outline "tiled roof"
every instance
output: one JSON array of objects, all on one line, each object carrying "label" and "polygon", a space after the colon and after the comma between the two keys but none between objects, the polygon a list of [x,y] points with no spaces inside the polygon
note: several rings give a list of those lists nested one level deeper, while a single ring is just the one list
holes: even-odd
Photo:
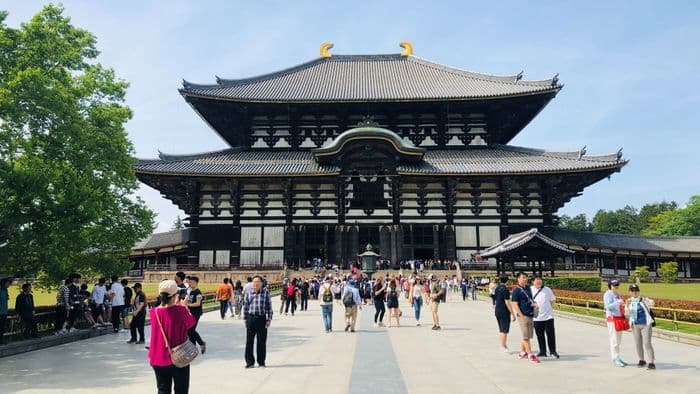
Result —
[{"label": "tiled roof", "polygon": [[[552,152],[536,149],[499,145],[495,145],[490,148],[457,150],[430,150],[426,151],[421,162],[414,164],[403,164],[398,166],[397,171],[403,174],[431,174],[484,175],[549,173],[558,172],[575,172],[622,168],[628,161],[618,159],[617,155],[593,156],[584,155],[579,160],[577,152]],[[275,176],[298,175],[329,175],[339,173],[340,169],[334,165],[319,165],[310,151],[276,151],[272,150],[246,151],[235,149],[227,149],[220,151],[181,156],[161,154],[161,160],[140,160],[135,167],[136,173],[155,174],[221,176]]]},{"label": "tiled roof", "polygon": [[485,258],[498,256],[505,253],[514,251],[519,248],[534,240],[538,240],[551,247],[552,248],[565,253],[575,253],[564,245],[544,235],[537,228],[533,228],[527,231],[510,235],[505,239],[481,252],[480,255]]},{"label": "tiled roof", "polygon": [[185,245],[190,239],[190,228],[185,228],[161,233],[155,233],[136,244],[132,249],[132,251],[148,250],[153,249],[158,249],[172,246]]},{"label": "tiled roof", "polygon": [[463,100],[515,96],[557,91],[561,88],[556,77],[539,81],[526,81],[521,79],[522,74],[511,76],[497,76],[475,73],[444,65],[413,56],[402,56],[398,54],[381,55],[334,55],[329,58],[320,58],[280,71],[245,79],[217,79],[217,84],[203,85],[183,81],[182,95],[238,101],[269,102],[343,102],[398,101]]},{"label": "tiled roof", "polygon": [[700,237],[693,237],[649,236],[603,233],[587,232],[577,231],[555,228],[550,233],[553,238],[560,242],[571,245],[578,245],[584,247],[617,250],[628,250],[654,252],[689,253],[700,253]]}]

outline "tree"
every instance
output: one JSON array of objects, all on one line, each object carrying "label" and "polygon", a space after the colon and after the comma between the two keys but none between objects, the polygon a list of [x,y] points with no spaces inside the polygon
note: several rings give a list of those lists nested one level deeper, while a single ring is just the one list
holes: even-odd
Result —
[{"label": "tree", "polygon": [[184,225],[182,220],[180,216],[178,215],[172,226],[172,230],[179,230],[184,228]]},{"label": "tree", "polygon": [[562,215],[559,219],[557,226],[561,228],[579,231],[590,231],[591,227],[584,212],[573,217],[569,217],[568,215]]},{"label": "tree", "polygon": [[133,148],[123,126],[131,117],[131,110],[123,104],[127,83],[116,78],[114,71],[99,64],[95,37],[87,31],[73,27],[60,6],[48,5],[28,22],[12,29],[4,23],[8,13],[0,11],[0,162],[0,259],[7,274],[45,278],[43,285],[54,285],[69,273],[100,274],[120,273],[128,269],[127,253],[135,243],[153,230],[153,214],[140,199],[132,197],[139,183],[133,172]]},{"label": "tree", "polygon": [[591,224],[592,231],[599,232],[625,234],[638,234],[638,218],[636,209],[633,207],[628,205],[623,208],[613,211],[599,210],[594,217]]},{"label": "tree", "polygon": [[674,236],[700,236],[700,195],[696,195],[691,197],[688,203],[684,207],[674,210],[665,211],[651,218],[648,225],[643,231],[644,234],[649,235]]},{"label": "tree", "polygon": [[660,203],[654,203],[646,204],[639,210],[638,217],[638,222],[639,228],[638,233],[641,234],[645,229],[649,227],[652,218],[664,212],[676,210],[679,205],[674,201],[669,202],[663,201]]},{"label": "tree", "polygon": [[657,270],[658,275],[661,277],[662,282],[667,283],[673,283],[677,282],[678,278],[678,262],[668,261],[670,262],[665,262],[660,264],[659,268]]},{"label": "tree", "polygon": [[634,282],[637,283],[644,283],[649,282],[650,275],[649,268],[648,266],[639,266],[633,271],[631,276]]}]

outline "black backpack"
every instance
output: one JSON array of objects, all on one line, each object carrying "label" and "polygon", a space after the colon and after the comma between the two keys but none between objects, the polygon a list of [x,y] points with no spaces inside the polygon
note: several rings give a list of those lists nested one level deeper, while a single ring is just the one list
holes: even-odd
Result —
[{"label": "black backpack", "polygon": [[355,305],[354,297],[353,296],[353,292],[350,290],[346,290],[343,296],[342,301],[344,305],[344,306],[349,307]]}]

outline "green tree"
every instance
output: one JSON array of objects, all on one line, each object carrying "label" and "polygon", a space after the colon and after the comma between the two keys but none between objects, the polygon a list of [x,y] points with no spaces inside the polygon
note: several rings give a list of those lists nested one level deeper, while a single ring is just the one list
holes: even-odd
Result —
[{"label": "green tree", "polygon": [[661,263],[657,271],[657,272],[661,278],[662,282],[667,283],[673,283],[677,282],[678,278],[678,263],[676,262],[671,261],[667,262]]},{"label": "green tree", "polygon": [[613,211],[599,210],[594,217],[591,224],[592,231],[599,232],[625,234],[638,234],[639,228],[637,210],[633,207],[628,205],[623,208]]},{"label": "green tree", "polygon": [[178,215],[172,226],[172,230],[177,230],[182,229],[184,228],[184,224],[180,216]]},{"label": "green tree", "polygon": [[573,217],[566,215],[562,215],[559,219],[557,226],[561,228],[579,231],[591,231],[591,226],[584,212]]},{"label": "green tree", "polygon": [[139,184],[133,172],[133,148],[123,126],[131,117],[131,110],[123,104],[127,83],[116,78],[114,71],[99,64],[95,38],[89,31],[73,27],[60,6],[48,5],[28,22],[12,29],[4,23],[8,13],[0,11],[0,159],[0,260],[6,273],[45,278],[44,285],[53,285],[70,272],[93,274],[120,273],[129,268],[126,256],[133,245],[153,230],[153,213],[133,194]]},{"label": "green tree", "polygon": [[644,283],[649,282],[650,275],[649,268],[648,266],[639,266],[633,271],[631,276],[634,282],[637,283]]},{"label": "green tree", "polygon": [[643,231],[644,234],[649,235],[674,236],[700,236],[700,195],[696,195],[691,197],[688,203],[684,207],[673,210],[665,211],[651,218],[648,225]]},{"label": "green tree", "polygon": [[672,211],[678,208],[678,204],[674,201],[669,202],[663,201],[659,203],[652,203],[646,204],[640,208],[638,215],[638,223],[639,227],[638,232],[640,235],[650,225],[652,218],[660,214],[668,211]]}]

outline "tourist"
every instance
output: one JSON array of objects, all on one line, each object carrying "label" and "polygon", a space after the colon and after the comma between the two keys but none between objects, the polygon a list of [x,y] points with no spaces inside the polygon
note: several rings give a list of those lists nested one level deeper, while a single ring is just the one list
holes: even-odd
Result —
[{"label": "tourist", "polygon": [[318,298],[319,304],[321,308],[325,331],[326,333],[330,333],[332,330],[332,323],[333,301],[333,294],[331,288],[331,278],[327,277],[324,281],[320,288]]},{"label": "tourist", "polygon": [[174,277],[174,280],[178,287],[178,303],[184,306],[186,305],[186,299],[188,291],[188,285],[186,281],[186,274],[181,271],[177,271]]},{"label": "tourist", "polygon": [[336,302],[336,304],[341,305],[341,286],[340,281],[336,278],[332,286],[332,291],[334,295],[334,299]]},{"label": "tourist", "polygon": [[252,285],[253,278],[250,276],[249,275],[246,279],[246,284],[244,287],[244,295],[252,291],[253,289],[253,283]]},{"label": "tourist", "polygon": [[39,338],[38,334],[37,325],[35,318],[35,306],[32,291],[32,286],[29,282],[22,285],[22,292],[16,297],[15,308],[15,313],[19,316],[23,323],[24,327],[24,339]]},{"label": "tourist", "polygon": [[174,280],[164,280],[159,285],[159,297],[162,304],[150,310],[150,317],[153,327],[148,354],[149,362],[155,372],[158,394],[170,394],[174,388],[175,394],[188,393],[190,380],[190,365],[180,368],[173,365],[171,357],[171,349],[175,348],[188,340],[188,332],[195,324],[195,320],[186,307],[179,304],[180,287]]},{"label": "tourist", "polygon": [[[145,325],[145,320],[147,304],[147,299],[145,294],[142,290],[142,285],[138,282],[133,285],[133,299],[131,303],[132,319],[130,326],[131,339],[126,343],[133,344],[145,344],[145,339],[144,331]],[[137,339],[137,331],[138,333],[138,342]]]},{"label": "tourist", "polygon": [[620,358],[620,345],[623,331],[629,330],[629,324],[625,318],[624,311],[624,304],[621,296],[619,293],[619,288],[620,282],[616,279],[611,279],[608,283],[608,289],[603,297],[606,319],[608,330],[611,355],[614,364],[619,367],[625,367],[627,364]]},{"label": "tourist", "polygon": [[652,344],[652,327],[656,324],[650,309],[654,305],[654,301],[649,298],[640,296],[640,288],[636,283],[629,286],[630,297],[627,301],[626,305],[630,318],[629,320],[639,360],[638,365],[640,368],[646,366],[650,370],[655,370],[654,350]]},{"label": "tourist", "polygon": [[410,290],[409,299],[413,307],[416,322],[416,326],[420,326],[420,314],[423,303],[423,298],[422,294],[423,286],[421,280],[418,278],[416,278]]},{"label": "tourist", "polygon": [[105,294],[103,302],[103,318],[106,326],[112,326],[111,319],[112,306],[111,301],[112,295],[110,294],[111,288],[111,283],[105,286]]},{"label": "tourist", "polygon": [[507,336],[509,332],[510,323],[515,320],[515,314],[512,309],[510,301],[510,293],[506,285],[508,277],[504,275],[499,278],[500,283],[494,290],[494,310],[499,330],[499,336],[500,348],[502,352],[506,353],[510,352],[507,346]]},{"label": "tourist", "polygon": [[386,284],[382,277],[378,276],[375,282],[374,287],[373,293],[374,297],[374,304],[375,308],[374,323],[375,327],[384,327],[383,319],[386,309],[385,305],[386,295]]},{"label": "tourist", "polygon": [[288,278],[284,278],[282,286],[282,288],[280,296],[280,314],[281,316],[284,312],[284,308],[287,302],[287,292],[289,285],[290,287],[290,282]]},{"label": "tourist", "polygon": [[0,281],[0,345],[5,345],[4,334],[6,330],[7,322],[7,318],[9,310],[9,293],[8,288],[11,286],[12,280],[11,278],[2,278]]},{"label": "tourist", "polygon": [[489,294],[489,296],[492,300],[492,305],[496,306],[495,305],[495,290],[497,286],[495,278],[490,280],[488,288]]},{"label": "tourist", "polygon": [[[228,284],[230,292],[230,296],[227,305],[227,309],[230,313],[230,317],[233,318],[234,316],[234,308],[233,304],[235,300],[234,289],[234,283],[233,281],[230,277],[229,280]],[[197,278],[197,283],[198,281],[198,277],[190,277],[193,278]],[[188,295],[189,297],[189,292]]]},{"label": "tourist", "polygon": [[295,277],[286,287],[285,315],[289,314],[290,304],[291,306],[291,315],[294,316],[297,306],[297,297],[298,293],[297,280]]},{"label": "tourist", "polygon": [[429,305],[431,301],[430,296],[430,286],[431,282],[429,278],[428,277],[424,277],[423,284],[423,289],[424,305]]},{"label": "tourist", "polygon": [[556,301],[554,294],[550,288],[544,285],[543,280],[540,274],[535,274],[533,281],[534,293],[533,300],[536,306],[535,314],[533,318],[534,329],[537,337],[539,349],[537,357],[547,357],[547,346],[549,349],[549,355],[558,359],[559,357],[556,348],[554,317],[552,303]]},{"label": "tourist", "polygon": [[90,307],[91,298],[91,294],[88,290],[88,284],[81,284],[79,292],[80,303],[80,310],[82,314],[84,320],[88,323],[94,328],[96,323],[93,317],[91,308]]},{"label": "tourist", "polygon": [[71,282],[68,286],[69,300],[70,306],[69,304],[68,318],[66,328],[69,332],[76,332],[75,324],[83,310],[83,301],[80,294],[80,290],[79,281],[81,277],[79,274],[71,274],[70,281]]},{"label": "tourist", "polygon": [[361,300],[358,289],[356,287],[356,281],[353,279],[349,279],[343,293],[342,300],[345,310],[345,318],[346,324],[345,331],[355,332],[355,327],[359,307],[361,310]]},{"label": "tourist", "polygon": [[54,326],[55,334],[60,335],[68,332],[65,327],[66,322],[70,308],[70,292],[68,286],[71,282],[70,279],[65,279],[63,284],[59,288],[56,295],[55,323]]},{"label": "tourist", "polygon": [[431,304],[431,311],[432,317],[434,324],[431,330],[441,330],[441,329],[438,311],[441,300],[445,295],[446,289],[446,284],[438,280],[435,274],[431,274],[430,278],[431,280],[430,292]]},{"label": "tourist", "polygon": [[199,320],[203,313],[203,309],[202,305],[203,299],[203,295],[200,289],[198,288],[199,278],[195,276],[191,276],[188,282],[190,291],[186,300],[186,305],[195,319],[195,324],[190,330],[189,337],[192,342],[198,344],[200,348],[200,352],[204,354],[206,350],[206,344],[196,330]]},{"label": "tourist", "polygon": [[468,284],[466,278],[463,278],[461,281],[460,286],[462,294],[463,301],[466,301],[467,297],[468,288]]},{"label": "tourist", "polygon": [[124,307],[122,311],[121,316],[123,320],[124,329],[129,331],[129,320],[130,306],[132,305],[132,301],[133,293],[132,289],[128,287],[128,279],[122,279],[121,284],[124,290]]},{"label": "tourist", "polygon": [[477,301],[477,292],[478,288],[476,280],[473,277],[470,281],[470,287],[472,298],[473,301]]},{"label": "tourist", "polygon": [[245,354],[246,368],[253,368],[256,360],[253,354],[253,345],[257,337],[257,344],[256,351],[258,366],[265,368],[267,331],[270,326],[273,314],[269,291],[262,288],[262,279],[258,274],[252,280],[253,290],[245,295],[243,310],[246,328],[246,337]]},{"label": "tourist", "polygon": [[224,320],[226,311],[227,310],[228,302],[231,296],[231,290],[229,286],[228,287],[229,279],[225,277],[222,282],[218,287],[216,291],[216,297],[220,304],[220,316],[222,320]]},{"label": "tourist", "polygon": [[513,289],[512,296],[512,308],[520,326],[522,337],[520,345],[520,350],[518,356],[521,359],[528,359],[533,363],[538,363],[540,362],[536,355],[532,352],[531,345],[531,340],[533,336],[534,330],[533,318],[534,314],[534,308],[531,290],[527,284],[528,280],[527,274],[523,272],[519,272],[516,276],[517,282],[517,286]]},{"label": "tourist", "polygon": [[112,310],[111,319],[114,334],[115,333],[119,332],[122,315],[122,311],[125,307],[125,294],[124,287],[118,281],[118,277],[113,275],[111,279],[112,281],[111,288],[109,292],[111,303]]},{"label": "tourist", "polygon": [[96,326],[92,326],[95,328],[106,324],[104,318],[104,302],[106,295],[106,288],[105,284],[106,280],[105,278],[99,278],[98,282],[93,288],[91,295],[91,306],[93,317],[96,322]]},{"label": "tourist", "polygon": [[243,300],[243,293],[244,289],[240,280],[237,280],[234,287],[234,314],[241,320],[241,315]]},{"label": "tourist", "polygon": [[397,280],[391,280],[389,283],[387,295],[387,307],[389,312],[388,323],[388,327],[391,328],[392,326],[392,317],[396,317],[396,326],[399,327],[400,325],[400,318],[398,309],[399,307],[399,291],[397,283]]},{"label": "tourist", "polygon": [[308,280],[303,279],[302,277],[302,281],[299,287],[300,301],[300,311],[304,311],[308,310],[308,302],[310,286]]}]

